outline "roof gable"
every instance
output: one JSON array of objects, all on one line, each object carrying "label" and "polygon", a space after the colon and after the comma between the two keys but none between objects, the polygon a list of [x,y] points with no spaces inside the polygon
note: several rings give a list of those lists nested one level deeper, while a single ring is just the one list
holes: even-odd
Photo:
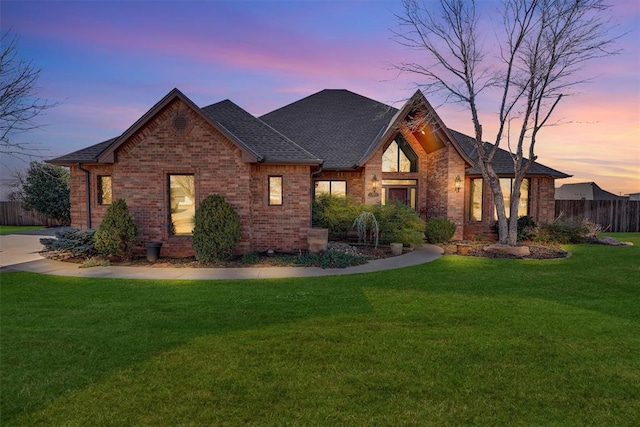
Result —
[{"label": "roof gable", "polygon": [[[99,163],[113,163],[115,159],[115,151],[132,136],[141,129],[151,120],[166,107],[175,100],[179,99],[204,120],[210,123],[224,134],[226,134],[225,130],[220,128],[210,121],[208,117],[204,115],[201,109],[195,105],[192,101],[176,88],[174,88],[131,126],[121,135],[105,150],[98,156]],[[261,156],[241,141],[237,140],[231,135],[225,135],[242,150],[244,160],[250,160],[259,161]]]},{"label": "roof gable", "polygon": [[435,110],[426,99],[421,91],[417,90],[414,94],[392,118],[379,138],[371,144],[358,162],[359,166],[364,164],[373,154],[378,147],[394,137],[396,133],[404,129],[412,134],[425,150],[429,153],[450,144],[468,165],[473,165],[473,161],[459,145]]}]

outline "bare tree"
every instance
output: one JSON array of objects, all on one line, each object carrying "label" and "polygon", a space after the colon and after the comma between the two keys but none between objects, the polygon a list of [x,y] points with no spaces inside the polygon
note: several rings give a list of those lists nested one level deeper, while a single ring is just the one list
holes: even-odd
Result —
[{"label": "bare tree", "polygon": [[18,57],[17,48],[17,40],[15,36],[11,36],[8,31],[2,35],[0,47],[0,154],[26,160],[37,156],[40,150],[35,143],[19,142],[14,140],[15,135],[33,130],[40,126],[34,120],[40,113],[56,105],[35,96],[37,82],[41,70],[37,68],[30,62],[26,62]]},{"label": "bare tree", "polygon": [[[473,0],[444,0],[422,3],[418,0],[403,0],[403,13],[397,16],[401,27],[395,34],[397,42],[407,47],[425,53],[426,62],[403,62],[394,66],[401,71],[417,75],[427,81],[418,85],[425,93],[443,96],[445,102],[459,102],[469,109],[474,127],[479,163],[484,180],[488,182],[493,194],[497,211],[500,243],[515,245],[517,238],[518,207],[522,182],[531,164],[536,160],[535,147],[540,129],[551,124],[550,120],[562,98],[570,94],[575,85],[584,82],[577,75],[585,64],[593,59],[616,53],[610,49],[617,38],[610,36],[611,24],[604,13],[609,7],[601,0],[503,0],[493,22],[483,22]],[[510,202],[510,218],[506,215],[504,199],[498,176],[492,166],[493,159],[501,143],[506,143],[512,158],[514,176]],[[484,142],[479,98],[490,93],[498,99],[496,124],[497,131],[492,145]],[[496,38],[493,50],[484,49],[485,36],[482,30],[492,28]],[[530,162],[524,161],[526,152]]]}]

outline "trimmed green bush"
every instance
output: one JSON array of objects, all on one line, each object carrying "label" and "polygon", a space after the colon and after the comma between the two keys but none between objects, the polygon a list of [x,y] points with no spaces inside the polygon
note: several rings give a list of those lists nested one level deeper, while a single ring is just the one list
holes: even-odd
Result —
[{"label": "trimmed green bush", "polygon": [[117,199],[107,209],[105,216],[97,230],[94,237],[96,250],[105,257],[118,257],[129,258],[137,238],[138,229],[129,212],[125,199]]},{"label": "trimmed green bush", "polygon": [[225,200],[223,196],[217,194],[213,194],[206,197],[200,204],[195,214],[195,223],[192,244],[198,260],[204,262],[214,262],[224,260],[230,260],[233,256],[233,250],[240,238],[240,221],[238,215],[230,204]]},{"label": "trimmed green bush", "polygon": [[344,197],[334,196],[327,194],[321,194],[313,201],[312,216],[313,227],[322,228],[327,228],[331,234],[345,234],[352,230],[354,221],[363,210],[362,204],[357,203],[352,197]]},{"label": "trimmed green bush", "polygon": [[450,242],[456,230],[456,224],[445,218],[433,218],[427,221],[425,233],[427,241],[433,244]]},{"label": "trimmed green bush", "polygon": [[313,202],[313,227],[327,228],[332,235],[344,235],[355,228],[354,221],[364,212],[369,212],[373,214],[378,222],[379,234],[379,243],[388,244],[394,242],[399,242],[406,246],[417,246],[423,244],[425,223],[413,209],[400,203],[388,203],[384,206],[378,205],[368,205],[356,202],[352,197],[341,197],[322,194]]},{"label": "trimmed green bush", "polygon": [[424,240],[425,223],[413,209],[399,202],[390,202],[385,205],[367,206],[366,208],[372,212],[377,219],[380,231],[380,243],[384,244],[388,244],[396,242],[401,243],[405,246],[419,246],[423,244]]}]

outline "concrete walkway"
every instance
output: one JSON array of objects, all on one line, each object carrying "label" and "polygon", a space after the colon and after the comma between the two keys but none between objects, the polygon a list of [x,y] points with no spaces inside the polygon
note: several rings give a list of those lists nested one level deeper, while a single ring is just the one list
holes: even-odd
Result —
[{"label": "concrete walkway", "polygon": [[119,266],[80,268],[78,264],[55,261],[43,258],[38,252],[43,249],[38,239],[54,235],[55,230],[46,230],[0,236],[0,272],[17,271],[24,271],[57,276],[150,279],[214,280],[227,279],[257,279],[326,276],[373,272],[406,267],[433,261],[442,255],[442,248],[432,245],[427,245],[400,256],[371,261],[366,264],[342,269],[324,269],[317,267],[257,267],[235,268],[181,268],[126,266]]}]

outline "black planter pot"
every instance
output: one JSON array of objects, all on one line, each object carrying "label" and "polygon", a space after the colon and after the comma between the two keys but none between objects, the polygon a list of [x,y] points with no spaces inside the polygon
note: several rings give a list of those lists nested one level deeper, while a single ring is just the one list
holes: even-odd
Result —
[{"label": "black planter pot", "polygon": [[160,257],[160,251],[162,246],[162,242],[155,241],[145,242],[147,260],[152,263],[155,263]]}]

